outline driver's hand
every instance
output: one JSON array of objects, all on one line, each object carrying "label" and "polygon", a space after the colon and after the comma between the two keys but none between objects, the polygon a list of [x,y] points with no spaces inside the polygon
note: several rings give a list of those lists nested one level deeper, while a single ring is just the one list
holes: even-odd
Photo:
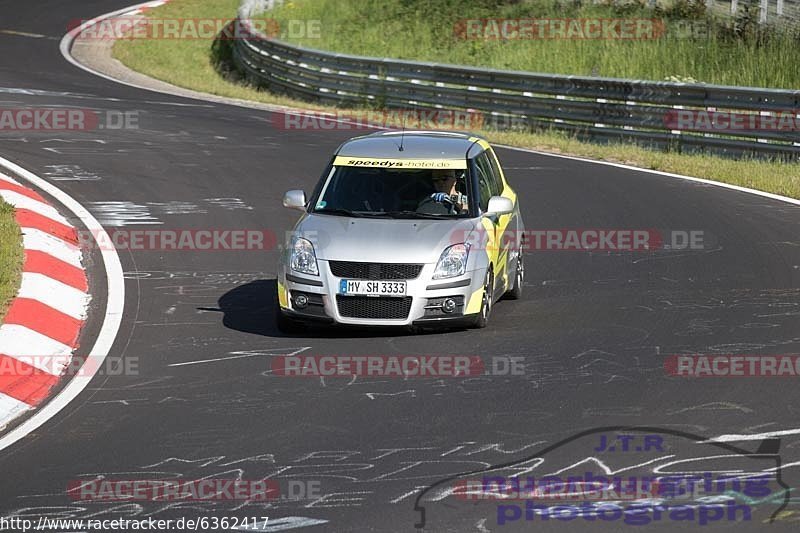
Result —
[{"label": "driver's hand", "polygon": [[430,197],[435,201],[439,203],[452,203],[452,201],[449,195],[443,192],[438,192],[436,193],[432,193]]}]

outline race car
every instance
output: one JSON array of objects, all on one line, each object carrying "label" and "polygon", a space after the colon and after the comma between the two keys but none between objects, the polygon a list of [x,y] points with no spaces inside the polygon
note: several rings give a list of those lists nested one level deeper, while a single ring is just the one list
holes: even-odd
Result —
[{"label": "race car", "polygon": [[460,327],[486,327],[494,304],[499,298],[520,299],[524,282],[522,239],[524,229],[517,196],[506,180],[495,153],[486,140],[470,134],[430,131],[378,132],[348,140],[338,148],[309,198],[301,189],[286,192],[282,205],[304,212],[288,236],[278,267],[277,282],[278,299],[277,324],[281,331],[295,333],[310,323],[346,324],[359,326]]}]

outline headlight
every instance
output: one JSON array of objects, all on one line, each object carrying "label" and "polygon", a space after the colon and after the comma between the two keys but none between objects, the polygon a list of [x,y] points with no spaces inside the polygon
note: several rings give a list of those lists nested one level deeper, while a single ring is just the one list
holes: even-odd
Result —
[{"label": "headlight", "polygon": [[469,249],[469,244],[457,244],[451,246],[444,250],[437,264],[433,275],[433,279],[441,279],[459,276],[465,274]]},{"label": "headlight", "polygon": [[317,262],[313,246],[310,241],[303,238],[295,237],[292,241],[290,252],[289,263],[291,270],[302,273],[314,275],[318,275],[318,271]]}]

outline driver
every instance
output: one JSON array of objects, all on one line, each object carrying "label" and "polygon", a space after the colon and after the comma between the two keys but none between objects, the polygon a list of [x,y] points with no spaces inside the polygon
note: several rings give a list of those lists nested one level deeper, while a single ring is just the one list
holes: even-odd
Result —
[{"label": "driver", "polygon": [[435,192],[421,202],[420,207],[431,202],[441,204],[450,214],[459,214],[468,211],[468,203],[466,195],[460,194],[456,189],[457,180],[463,176],[463,171],[459,175],[455,169],[437,169],[432,171],[432,182]]}]

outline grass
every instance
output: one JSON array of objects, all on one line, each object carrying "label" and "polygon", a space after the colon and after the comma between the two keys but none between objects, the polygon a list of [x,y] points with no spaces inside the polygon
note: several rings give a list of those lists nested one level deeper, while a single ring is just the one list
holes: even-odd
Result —
[{"label": "grass", "polygon": [[[714,84],[785,88],[800,88],[800,55],[785,52],[800,49],[800,36],[790,31],[779,31],[775,28],[757,29],[757,9],[744,10],[748,1],[740,1],[740,16],[734,23],[730,18],[706,15],[703,0],[675,0],[656,11],[646,8],[647,1],[630,0],[622,6],[569,0],[291,0],[262,16],[275,18],[283,32],[283,40],[309,47],[345,53],[539,72],[663,81],[667,79],[690,80]],[[619,39],[486,39],[464,38],[465,26],[458,32],[453,30],[466,19],[499,19],[535,18],[572,19],[614,18],[659,19],[666,21],[666,37],[647,40]],[[303,34],[298,21],[319,21],[320,29],[310,36]],[[696,37],[688,38],[690,23]]]},{"label": "grass", "polygon": [[[598,145],[579,141],[563,133],[557,132],[525,133],[477,130],[492,142],[627,164],[644,168],[689,175],[752,188],[800,199],[800,165],[758,160],[734,160],[706,155],[687,155],[650,150],[630,144]],[[333,108],[312,104],[262,91],[220,74],[215,64],[220,53],[209,40],[120,40],[115,45],[113,55],[131,68],[158,79],[180,86],[217,95],[266,103],[311,109],[333,111]],[[234,17],[238,6],[238,0],[173,0],[166,5],[147,11],[153,17]],[[350,1],[340,0],[344,10]],[[322,4],[328,0],[317,0]]]},{"label": "grass", "polygon": [[14,208],[0,200],[0,324],[11,300],[17,293],[20,282],[20,275],[23,259],[22,236],[14,217]]}]

